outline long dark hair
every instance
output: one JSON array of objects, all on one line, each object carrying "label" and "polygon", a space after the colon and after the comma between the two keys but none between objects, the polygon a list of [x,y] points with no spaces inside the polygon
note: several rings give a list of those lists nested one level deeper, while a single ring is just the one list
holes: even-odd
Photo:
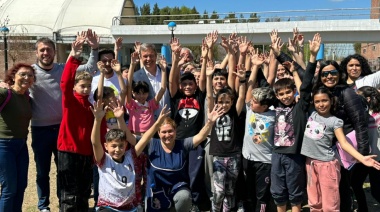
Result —
[{"label": "long dark hair", "polygon": [[331,65],[335,67],[335,68],[339,73],[339,80],[337,84],[338,85],[347,85],[345,78],[345,73],[343,73],[339,65],[336,61],[332,60],[328,60],[326,61],[320,61],[320,68],[318,74],[317,79],[313,87],[313,91],[314,90],[318,88],[323,87],[324,85],[321,80],[321,73],[322,71],[326,66]]},{"label": "long dark hair", "polygon": [[354,59],[358,60],[361,66],[361,72],[360,76],[366,76],[372,74],[372,72],[368,63],[367,59],[362,56],[358,54],[352,54],[354,55],[350,55],[343,59],[341,63],[340,64],[341,69],[345,74],[345,80],[346,82],[348,77],[347,68],[347,64],[352,60],[350,59]]},{"label": "long dark hair", "polygon": [[358,89],[358,94],[363,96],[365,99],[369,98],[368,105],[370,110],[371,110],[374,112],[380,112],[380,93],[376,88],[369,86],[364,86]]}]

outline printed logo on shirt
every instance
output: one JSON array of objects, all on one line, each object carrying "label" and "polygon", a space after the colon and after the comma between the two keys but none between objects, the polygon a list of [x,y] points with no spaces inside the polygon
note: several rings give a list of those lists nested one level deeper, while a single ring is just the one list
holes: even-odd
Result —
[{"label": "printed logo on shirt", "polygon": [[[192,118],[193,118],[199,113],[200,107],[199,102],[195,99],[191,97],[191,98],[186,97],[185,99],[181,99],[179,102],[178,107],[178,111],[179,115],[183,118],[185,122]],[[187,127],[189,127],[189,125],[184,125]]]},{"label": "printed logo on shirt", "polygon": [[113,112],[113,111],[108,110],[110,111],[108,111],[106,112],[105,117],[107,125],[107,129],[117,129],[118,127],[117,120]]},{"label": "printed logo on shirt", "polygon": [[263,116],[258,116],[257,114],[253,114],[250,116],[249,123],[250,123],[248,127],[250,137],[251,136],[252,136],[252,140],[257,144],[261,143],[262,142],[267,142],[269,138],[269,133],[270,121],[267,117]]},{"label": "printed logo on shirt", "polygon": [[275,133],[275,137],[274,142],[275,146],[292,146],[294,143],[294,130],[292,126],[293,122],[292,117],[291,108],[286,108],[288,109],[281,111],[277,111],[276,109],[276,118]]},{"label": "printed logo on shirt", "polygon": [[319,122],[314,121],[312,117],[309,117],[306,127],[305,131],[305,135],[310,138],[314,140],[318,140],[322,138],[324,136],[325,132],[326,125],[322,123],[317,123]]},{"label": "printed logo on shirt", "polygon": [[216,134],[218,138],[218,141],[231,141],[231,130],[232,124],[230,116],[227,114],[220,117],[218,118],[216,122],[215,128]]}]

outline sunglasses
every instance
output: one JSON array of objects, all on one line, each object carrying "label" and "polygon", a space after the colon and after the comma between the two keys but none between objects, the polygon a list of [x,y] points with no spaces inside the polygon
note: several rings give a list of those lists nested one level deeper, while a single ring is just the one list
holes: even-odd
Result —
[{"label": "sunglasses", "polygon": [[327,78],[326,77],[331,74],[333,76],[337,76],[339,74],[338,70],[330,70],[332,71],[327,71],[321,72],[321,77]]}]

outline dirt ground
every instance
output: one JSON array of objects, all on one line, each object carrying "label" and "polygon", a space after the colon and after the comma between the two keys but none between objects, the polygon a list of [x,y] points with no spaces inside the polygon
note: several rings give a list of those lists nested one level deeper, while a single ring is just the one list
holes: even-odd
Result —
[{"label": "dirt ground", "polygon": [[[29,166],[28,181],[28,186],[25,193],[24,197],[23,210],[25,212],[38,212],[37,204],[38,200],[35,179],[36,181],[36,168],[34,160],[34,155],[31,146],[31,141],[30,136],[28,140],[29,154],[30,162]],[[59,212],[58,203],[58,199],[56,195],[56,168],[54,163],[52,159],[52,162],[50,176],[50,182],[51,188],[50,203],[51,201],[50,207],[52,212]],[[370,187],[369,183],[364,184],[368,204],[370,212],[380,212],[380,206],[372,197],[370,193]],[[309,208],[305,205],[302,210],[304,212],[309,211]],[[89,200],[89,206],[93,206],[94,203],[92,199]]]}]

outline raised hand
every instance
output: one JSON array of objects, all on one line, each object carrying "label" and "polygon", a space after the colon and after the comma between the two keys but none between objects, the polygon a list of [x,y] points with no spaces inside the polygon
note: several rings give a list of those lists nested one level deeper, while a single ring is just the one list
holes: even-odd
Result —
[{"label": "raised hand", "polygon": [[271,42],[273,45],[276,41],[278,37],[278,31],[275,29],[274,28],[270,34]]},{"label": "raised hand", "polygon": [[176,51],[178,48],[181,48],[181,46],[179,42],[179,39],[175,37],[171,39],[170,44],[172,52]]},{"label": "raised hand", "polygon": [[90,29],[88,29],[87,34],[86,32],[87,36],[86,41],[89,46],[93,49],[97,49],[99,46],[100,38],[95,32]]},{"label": "raised hand", "polygon": [[250,44],[250,41],[247,41],[247,37],[245,36],[241,36],[238,43],[239,43],[239,50],[241,54],[245,54],[247,52],[249,44]]},{"label": "raised hand", "polygon": [[229,43],[227,38],[223,36],[221,36],[221,40],[222,40],[220,44],[225,50],[227,53],[229,50]]},{"label": "raised hand", "polygon": [[314,36],[312,41],[309,40],[310,53],[314,55],[317,55],[318,52],[320,47],[321,41],[321,37],[319,33],[316,33]]},{"label": "raised hand", "polygon": [[139,62],[139,53],[135,51],[136,52],[131,53],[131,63],[136,64],[140,63]]},{"label": "raised hand", "polygon": [[211,60],[207,62],[206,71],[206,76],[210,76],[214,73],[214,69],[215,71],[213,60],[212,62]]},{"label": "raised hand", "polygon": [[175,62],[179,62],[180,60],[180,56],[181,48],[178,48],[175,52],[174,50],[172,57],[173,61],[172,60],[173,64]]},{"label": "raised hand", "polygon": [[294,39],[290,39],[290,37],[287,45],[287,47],[288,51],[293,52],[297,51],[296,50],[296,44]]},{"label": "raised hand", "polygon": [[267,65],[269,65],[270,61],[270,57],[274,54],[270,54],[270,52],[267,52],[267,51],[262,54],[262,55],[264,59],[264,63]]},{"label": "raised hand", "polygon": [[111,63],[111,67],[117,74],[121,74],[121,65],[119,61],[115,59],[112,59]]},{"label": "raised hand", "polygon": [[78,58],[81,54],[82,53],[84,40],[77,40],[73,42],[72,45],[72,49],[70,53],[70,55],[76,58]]},{"label": "raised hand", "polygon": [[216,30],[212,32],[212,37],[213,45],[217,42],[219,35],[217,30]]},{"label": "raised hand", "polygon": [[211,112],[208,112],[208,116],[207,116],[209,121],[214,122],[225,113],[225,112],[222,106],[219,106],[216,104]]},{"label": "raised hand", "polygon": [[90,110],[91,110],[93,114],[95,119],[98,120],[102,120],[105,115],[105,111],[103,102],[99,100],[95,102],[94,102],[93,106],[90,106]]},{"label": "raised hand", "polygon": [[261,54],[259,54],[258,48],[251,56],[251,61],[252,65],[260,66],[261,65],[264,63],[264,56]]},{"label": "raised hand", "polygon": [[244,64],[239,64],[237,67],[237,72],[233,72],[233,74],[235,74],[239,79],[240,80],[245,80],[246,78],[246,72]]},{"label": "raised hand", "polygon": [[156,122],[160,124],[158,125],[160,125],[164,122],[165,118],[169,116],[171,112],[170,110],[171,109],[166,106],[168,105],[165,105],[162,109]]},{"label": "raised hand", "polygon": [[134,49],[136,53],[137,52],[139,54],[140,54],[141,42],[137,41],[135,41]]},{"label": "raised hand", "polygon": [[97,63],[97,67],[100,72],[103,73],[105,72],[105,65],[102,61],[98,61]]},{"label": "raised hand", "polygon": [[116,118],[120,118],[124,117],[124,108],[118,99],[115,101],[117,102],[111,101],[106,108],[110,109],[110,111],[111,109],[113,113],[115,117]]},{"label": "raised hand", "polygon": [[80,31],[82,32],[77,32],[76,42],[77,41],[84,43],[86,41],[87,35],[87,31]]},{"label": "raised hand", "polygon": [[286,62],[282,63],[283,66],[287,68],[290,72],[293,72],[295,69],[295,61],[289,62],[291,61],[284,61]]},{"label": "raised hand", "polygon": [[158,65],[159,63],[160,68],[162,71],[166,71],[167,66],[167,62],[165,57],[161,55],[159,59]]},{"label": "raised hand", "polygon": [[276,41],[273,44],[272,42],[271,48],[273,51],[273,52],[276,56],[280,54],[281,49],[283,45],[282,41],[280,37],[277,37]]},{"label": "raised hand", "polygon": [[115,42],[115,46],[114,49],[117,53],[122,47],[122,43],[123,39],[122,37],[118,37]]},{"label": "raised hand", "polygon": [[205,39],[202,40],[201,51],[201,56],[202,58],[206,58],[208,54],[209,48],[207,44],[206,43]]}]

